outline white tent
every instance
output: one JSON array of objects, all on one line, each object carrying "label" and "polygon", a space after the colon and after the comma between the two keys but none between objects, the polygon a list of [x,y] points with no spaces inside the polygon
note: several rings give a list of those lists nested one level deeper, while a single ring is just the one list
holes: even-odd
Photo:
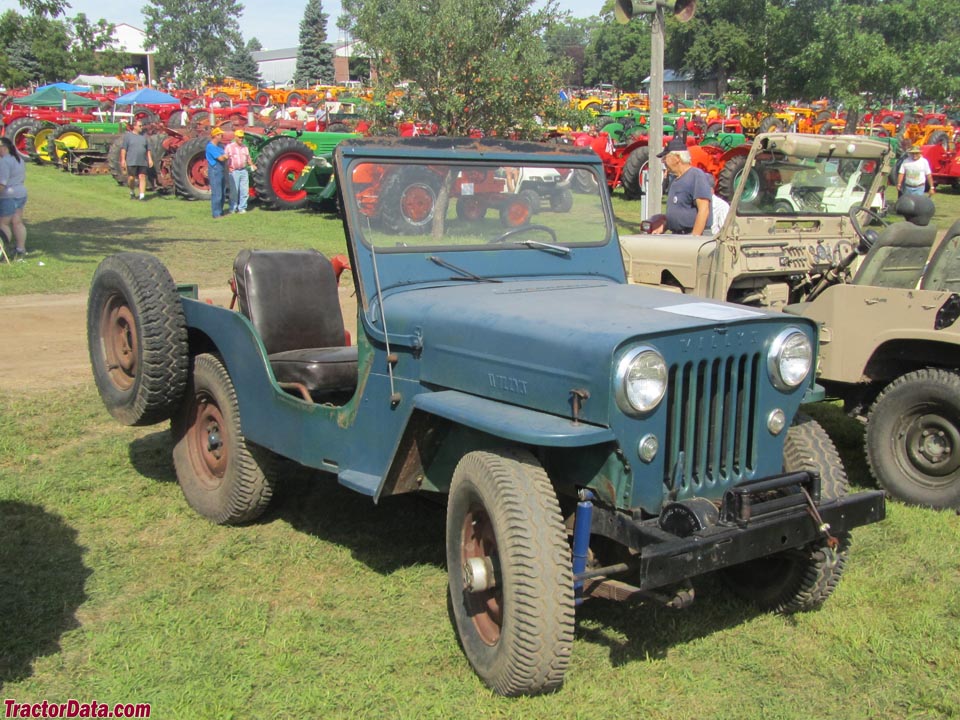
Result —
[{"label": "white tent", "polygon": [[115,77],[98,75],[84,75],[80,74],[72,82],[75,84],[88,86],[98,88],[124,88],[124,82]]}]

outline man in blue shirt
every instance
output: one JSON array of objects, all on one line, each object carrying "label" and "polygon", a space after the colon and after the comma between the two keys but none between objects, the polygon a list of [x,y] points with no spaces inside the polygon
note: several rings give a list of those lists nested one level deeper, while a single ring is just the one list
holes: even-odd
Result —
[{"label": "man in blue shirt", "polygon": [[216,127],[211,130],[211,139],[206,148],[206,158],[208,165],[208,176],[211,192],[211,205],[213,218],[218,218],[224,215],[223,207],[225,200],[226,175],[225,170],[227,156],[222,146],[223,132],[221,128]]},{"label": "man in blue shirt", "polygon": [[709,174],[693,166],[686,142],[676,136],[658,156],[663,160],[666,168],[675,178],[670,186],[666,209],[666,229],[668,233],[702,235],[709,228],[712,215],[713,179]]}]

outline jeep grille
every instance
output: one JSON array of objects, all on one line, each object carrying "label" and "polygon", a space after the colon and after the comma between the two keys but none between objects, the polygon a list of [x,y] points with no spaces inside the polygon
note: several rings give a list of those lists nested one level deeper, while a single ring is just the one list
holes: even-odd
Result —
[{"label": "jeep grille", "polygon": [[761,366],[760,353],[747,355],[716,358],[671,367],[667,400],[668,404],[666,484],[677,491],[677,497],[698,495],[712,488],[725,488],[736,484],[752,470],[757,455],[754,432],[757,384]]}]

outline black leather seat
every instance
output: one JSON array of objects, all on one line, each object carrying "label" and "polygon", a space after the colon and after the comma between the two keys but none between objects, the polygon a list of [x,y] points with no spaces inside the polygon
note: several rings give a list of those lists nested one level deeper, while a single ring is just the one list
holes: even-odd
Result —
[{"label": "black leather seat", "polygon": [[304,388],[311,397],[317,398],[332,393],[353,392],[357,382],[357,347],[345,345],[345,334],[335,272],[329,260],[316,250],[283,251],[244,250],[239,253],[233,266],[240,311],[249,319],[259,334],[278,382]]},{"label": "black leather seat", "polygon": [[884,228],[864,259],[852,282],[858,285],[911,289],[917,288],[937,233],[937,227],[929,224],[936,209],[927,196],[904,196],[897,201],[895,212],[905,218],[905,222],[894,223]]}]

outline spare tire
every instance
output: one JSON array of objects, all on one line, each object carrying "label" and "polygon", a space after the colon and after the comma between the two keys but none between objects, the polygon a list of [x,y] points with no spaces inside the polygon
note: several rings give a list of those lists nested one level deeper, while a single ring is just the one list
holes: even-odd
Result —
[{"label": "spare tire", "polygon": [[176,152],[173,158],[171,169],[177,194],[190,199],[210,201],[211,194],[208,174],[209,170],[205,154],[208,141],[207,137],[196,137],[183,143]]},{"label": "spare tire", "polygon": [[95,382],[104,405],[114,418],[127,425],[147,425],[162,422],[172,417],[185,392],[189,362],[186,323],[177,287],[165,266],[156,257],[141,253],[122,253],[106,257],[95,271],[88,300],[87,315],[88,348]]},{"label": "spare tire", "polygon": [[253,173],[253,184],[258,198],[269,209],[279,210],[298,209],[307,205],[307,194],[305,190],[294,190],[293,186],[313,156],[311,149],[304,143],[292,137],[280,136],[263,146],[257,158],[257,168]]}]

